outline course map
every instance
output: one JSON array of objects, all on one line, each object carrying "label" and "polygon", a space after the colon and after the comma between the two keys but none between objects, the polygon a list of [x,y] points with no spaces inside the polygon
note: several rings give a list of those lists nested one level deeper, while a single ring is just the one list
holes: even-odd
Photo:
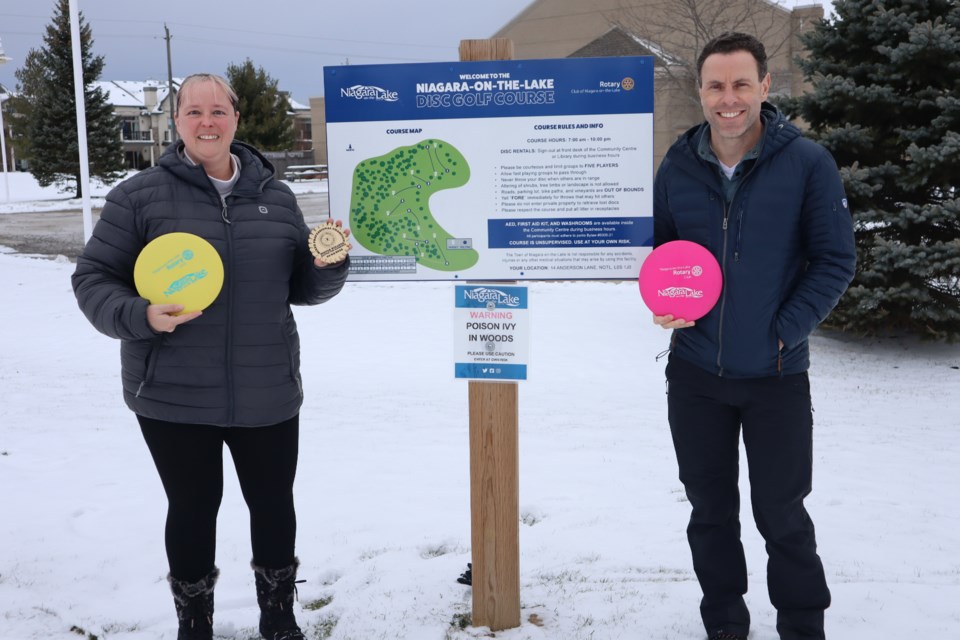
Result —
[{"label": "course map", "polygon": [[470,167],[461,152],[447,142],[436,139],[427,139],[412,145],[397,148],[381,156],[370,158],[359,163],[354,170],[350,210],[350,227],[355,241],[372,253],[387,256],[411,256],[422,266],[443,271],[458,271],[470,268],[477,263],[479,256],[470,239],[457,237],[440,226],[429,206],[430,197],[440,190],[461,187],[470,179]]}]

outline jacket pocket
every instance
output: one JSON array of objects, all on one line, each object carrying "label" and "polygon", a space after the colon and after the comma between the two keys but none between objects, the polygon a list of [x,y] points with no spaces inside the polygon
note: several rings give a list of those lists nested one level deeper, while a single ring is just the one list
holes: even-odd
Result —
[{"label": "jacket pocket", "polygon": [[161,336],[150,343],[150,348],[144,359],[144,374],[137,391],[136,397],[139,397],[141,392],[145,386],[151,383],[154,377],[159,357],[159,353],[165,336]]},{"label": "jacket pocket", "polygon": [[281,331],[287,357],[289,370],[289,376],[296,385],[302,399],[303,395],[302,379],[299,374],[299,340],[294,333],[292,335],[287,327],[283,327]]}]

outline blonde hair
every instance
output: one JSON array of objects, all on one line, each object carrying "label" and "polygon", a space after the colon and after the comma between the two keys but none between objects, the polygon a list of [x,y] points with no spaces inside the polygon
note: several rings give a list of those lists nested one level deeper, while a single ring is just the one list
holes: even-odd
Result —
[{"label": "blonde hair", "polygon": [[234,89],[226,79],[218,75],[209,73],[198,73],[187,76],[182,82],[176,96],[176,110],[179,114],[181,103],[181,97],[185,89],[191,84],[202,81],[209,81],[213,82],[226,93],[235,111],[239,111],[239,99]]}]

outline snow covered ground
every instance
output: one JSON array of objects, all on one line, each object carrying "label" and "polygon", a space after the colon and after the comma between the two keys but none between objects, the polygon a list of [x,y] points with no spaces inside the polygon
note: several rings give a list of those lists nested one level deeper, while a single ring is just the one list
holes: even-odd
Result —
[{"label": "snow covered ground", "polygon": [[[445,283],[349,283],[341,295],[324,306],[296,311],[302,337],[306,393],[297,488],[301,574],[299,617],[310,638],[444,640],[495,637],[504,640],[700,639],[699,594],[684,536],[688,508],[678,479],[666,419],[662,362],[654,361],[668,335],[651,325],[634,283],[531,283],[531,379],[520,384],[521,628],[494,634],[458,624],[471,612],[471,591],[454,581],[470,561],[467,383],[453,379],[453,285]],[[8,292],[0,317],[0,639],[47,639],[172,640],[176,635],[163,546],[164,495],[139,431],[120,396],[118,344],[92,330],[77,308],[68,282],[74,266],[65,260],[0,253],[0,280]],[[828,637],[841,640],[960,638],[960,512],[955,505],[960,476],[960,347],[893,339],[861,341],[821,332],[812,339],[815,451],[814,492],[808,500],[835,602],[827,615]],[[215,631],[222,638],[254,639],[257,616],[245,508],[229,462],[220,518]],[[744,539],[750,566],[751,640],[775,640],[775,615],[766,595],[763,545],[745,508]],[[17,184],[14,206],[39,211],[48,195]]]},{"label": "snow covered ground", "polygon": [[[5,176],[0,172],[0,214],[31,212],[82,210],[83,199],[73,197],[76,189],[61,190],[55,185],[41,187],[29,173],[9,171]],[[102,209],[105,197],[111,187],[91,177],[90,190],[91,208]],[[287,183],[296,194],[326,192],[327,182],[310,180]]]}]

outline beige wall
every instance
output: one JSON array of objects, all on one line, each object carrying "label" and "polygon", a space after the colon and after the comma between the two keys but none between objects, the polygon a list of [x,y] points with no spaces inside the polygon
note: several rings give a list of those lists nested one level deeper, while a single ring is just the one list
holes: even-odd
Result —
[{"label": "beige wall", "polygon": [[315,163],[320,164],[328,164],[327,157],[327,139],[325,113],[325,97],[311,97],[309,101],[312,124],[312,129],[314,156]]},{"label": "beige wall", "polygon": [[[677,91],[663,91],[655,93],[654,118],[654,169],[657,168],[671,146],[682,133],[703,119],[702,112],[698,105],[694,104],[684,95]],[[655,75],[655,85],[657,80]]]},{"label": "beige wall", "polygon": [[[581,0],[536,0],[493,36],[512,39],[516,58],[523,59],[567,57],[600,38],[617,26],[638,36],[654,34],[650,41],[682,56],[694,59],[704,43],[699,42],[683,29],[667,29],[659,36],[658,24],[667,24],[676,19],[684,0],[594,0],[588,5]],[[704,0],[706,10],[721,10],[723,15],[734,15],[747,2],[749,18],[739,22],[737,29],[756,34],[767,47],[773,94],[793,95],[803,90],[804,85],[802,75],[792,59],[801,54],[802,48],[796,36],[801,26],[806,30],[812,27],[814,20],[822,19],[824,9],[819,5],[799,7],[792,12],[765,0]],[[673,84],[666,83],[662,72],[655,76],[654,137],[655,167],[678,135],[703,119],[698,105]],[[691,75],[689,87],[695,87],[695,81]]]},{"label": "beige wall", "polygon": [[[515,59],[565,58],[602,37],[617,26],[636,34],[639,25],[660,22],[669,23],[684,0],[592,0],[588,4],[582,0],[536,0],[491,37],[512,39]],[[804,53],[797,36],[823,17],[823,8],[819,5],[798,6],[792,12],[766,0],[703,0],[709,6],[721,7],[726,12],[742,11],[744,2],[753,10],[746,13],[748,19],[738,25],[740,30],[757,34],[767,47],[773,90],[774,94],[798,95],[807,86],[792,59]],[[659,73],[655,78],[654,134],[654,162],[657,167],[669,147],[681,133],[702,120],[702,113],[697,104],[672,85],[666,88]],[[327,164],[324,98],[310,98],[316,162]],[[695,56],[702,44],[694,41],[679,28],[664,34],[661,42],[687,48],[685,55]],[[696,84],[691,76],[689,87]]]}]

